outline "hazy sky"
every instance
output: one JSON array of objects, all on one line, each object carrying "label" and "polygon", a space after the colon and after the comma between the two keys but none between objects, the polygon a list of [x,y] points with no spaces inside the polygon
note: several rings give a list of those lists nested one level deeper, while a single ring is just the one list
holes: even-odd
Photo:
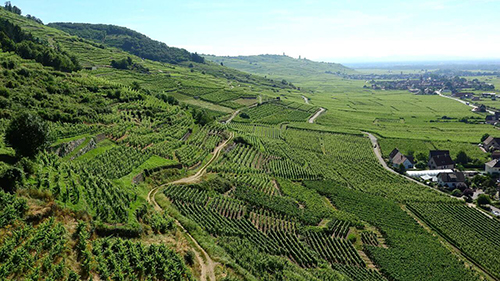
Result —
[{"label": "hazy sky", "polygon": [[500,58],[500,0],[470,0],[466,1],[428,0],[385,1],[365,0],[350,1],[314,0],[295,1],[291,0],[237,0],[225,1],[166,0],[120,1],[96,0],[12,0],[13,4],[19,6],[25,14],[31,14],[40,18],[46,23],[60,21],[106,23],[129,27],[172,46],[183,47],[193,52],[221,55],[250,55],[267,53],[278,54],[284,53],[296,57],[300,55],[309,59],[342,62],[374,61],[471,59]]}]

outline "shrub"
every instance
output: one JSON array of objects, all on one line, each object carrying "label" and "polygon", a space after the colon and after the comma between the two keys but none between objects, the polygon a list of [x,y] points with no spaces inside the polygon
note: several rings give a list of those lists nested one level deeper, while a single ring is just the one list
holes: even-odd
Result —
[{"label": "shrub", "polygon": [[37,116],[30,113],[24,113],[19,115],[11,121],[6,130],[5,135],[5,139],[6,143],[12,146],[18,156],[28,157],[32,157],[45,148],[50,144],[49,137],[49,127],[42,119]]},{"label": "shrub", "polygon": [[454,191],[453,189],[452,195],[456,197],[461,197],[463,195],[461,191],[459,189],[455,189]]}]

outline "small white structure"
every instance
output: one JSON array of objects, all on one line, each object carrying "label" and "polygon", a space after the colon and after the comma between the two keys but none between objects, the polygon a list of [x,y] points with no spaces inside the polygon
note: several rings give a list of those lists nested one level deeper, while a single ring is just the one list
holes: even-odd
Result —
[{"label": "small white structure", "polygon": [[486,163],[485,165],[485,169],[486,173],[491,174],[497,173],[500,174],[500,159],[495,159],[491,161]]},{"label": "small white structure", "polygon": [[443,169],[441,170],[432,170],[412,171],[407,171],[406,174],[411,177],[413,178],[427,180],[432,179],[433,183],[437,181],[437,175],[441,173],[453,173],[453,169]]}]

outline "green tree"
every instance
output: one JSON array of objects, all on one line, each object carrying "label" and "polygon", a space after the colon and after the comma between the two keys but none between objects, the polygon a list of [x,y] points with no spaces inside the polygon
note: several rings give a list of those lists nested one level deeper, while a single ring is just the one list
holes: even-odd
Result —
[{"label": "green tree", "polygon": [[419,162],[423,162],[427,163],[428,161],[428,156],[426,154],[422,153],[418,153],[416,156],[416,158]]},{"label": "green tree", "polygon": [[5,142],[15,150],[18,157],[32,157],[45,148],[50,144],[49,129],[48,124],[39,117],[30,113],[22,113],[13,119],[8,126],[5,132]]},{"label": "green tree", "polygon": [[457,155],[456,158],[456,162],[462,165],[464,165],[468,164],[469,160],[468,156],[467,155],[464,151],[460,151]]},{"label": "green tree", "polygon": [[480,194],[477,199],[477,202],[478,206],[481,206],[486,204],[490,204],[491,202],[490,197],[488,195],[484,194]]},{"label": "green tree", "polygon": [[485,133],[481,138],[481,142],[484,142],[490,135],[487,133]]}]

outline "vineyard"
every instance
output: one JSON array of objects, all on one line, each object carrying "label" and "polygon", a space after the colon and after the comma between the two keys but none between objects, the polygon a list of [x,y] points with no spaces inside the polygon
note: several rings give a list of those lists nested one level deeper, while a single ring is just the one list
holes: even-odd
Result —
[{"label": "vineyard", "polygon": [[[486,268],[498,278],[500,275],[500,238],[498,234],[500,230],[500,221],[488,217],[478,210],[463,204],[440,204],[418,203],[411,203],[407,207],[415,213],[415,214],[448,239],[476,262]],[[483,250],[488,248],[488,252]]]},{"label": "vineyard", "polygon": [[[491,157],[474,144],[486,133],[495,135],[495,127],[479,123],[485,113],[472,113],[469,107],[453,102],[444,106],[442,97],[410,94],[406,91],[376,91],[369,80],[348,78],[352,70],[333,64],[322,64],[286,56],[265,55],[256,61],[228,57],[212,62],[206,57],[158,42],[129,29],[108,25],[41,24],[39,19],[17,13],[10,2],[0,9],[0,222],[0,280],[47,280],[62,281],[91,280],[266,280],[427,281],[460,280],[471,281],[500,279],[500,221],[475,207],[388,171],[379,163],[370,140],[362,132],[378,134],[384,156],[396,146],[406,153],[424,153],[431,149],[449,149],[453,157],[462,150],[477,163]],[[291,60],[299,64],[291,73],[315,72],[317,76],[301,75],[281,78],[279,66],[260,77],[223,65],[241,59],[247,68],[262,71],[270,60]],[[313,123],[307,122],[321,108],[325,110]],[[110,47],[110,39],[122,43]]]}]

